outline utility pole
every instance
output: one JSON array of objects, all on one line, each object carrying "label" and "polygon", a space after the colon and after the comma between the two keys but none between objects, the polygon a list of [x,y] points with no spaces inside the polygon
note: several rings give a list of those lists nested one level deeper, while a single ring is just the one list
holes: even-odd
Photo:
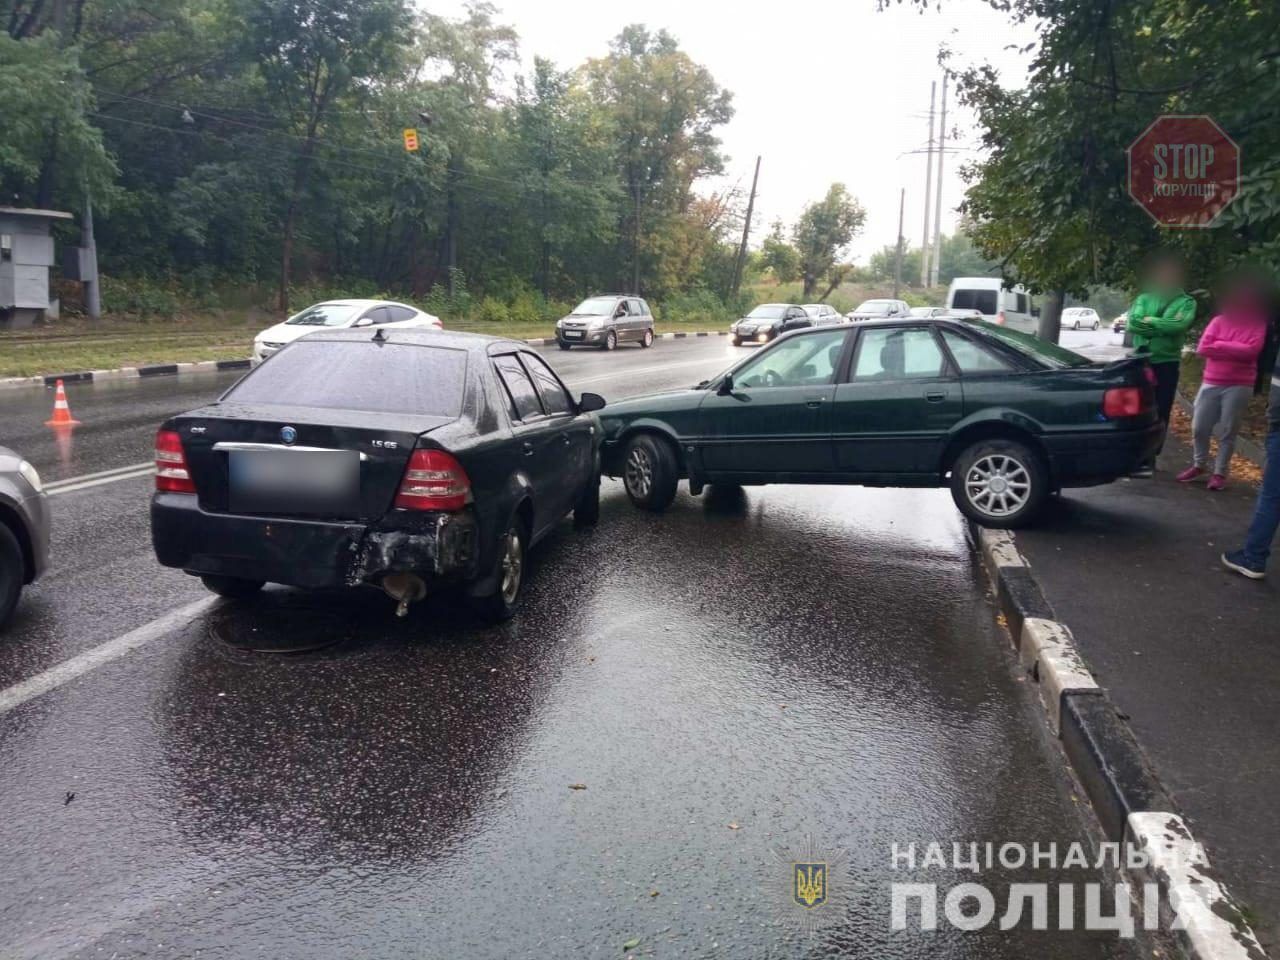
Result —
[{"label": "utility pole", "polygon": [[934,252],[930,273],[930,287],[938,285],[941,254],[941,223],[944,159],[946,131],[947,93],[948,75],[944,72],[941,95],[941,118],[938,133],[937,152],[938,156],[934,219]]},{"label": "utility pole", "polygon": [[94,322],[100,320],[101,314],[100,280],[98,273],[96,243],[93,221],[91,193],[86,182],[84,209],[81,226],[80,277],[82,284],[84,306],[89,319]]},{"label": "utility pole", "polygon": [[922,288],[928,286],[930,257],[930,205],[932,193],[932,181],[934,138],[934,117],[937,84],[935,80],[931,84],[931,95],[929,115],[929,134],[926,169],[926,183],[924,197],[924,219],[921,253],[921,266],[920,283]]},{"label": "utility pole", "polygon": [[899,299],[902,276],[903,250],[905,243],[905,238],[903,234],[905,202],[905,188],[900,188],[900,206],[895,267],[893,299]]},{"label": "utility pole", "polygon": [[744,270],[747,253],[749,233],[753,214],[754,199],[756,194],[761,158],[758,154],[756,161],[751,190],[746,212],[741,243],[736,261],[732,279],[729,299],[732,301],[738,294]]}]

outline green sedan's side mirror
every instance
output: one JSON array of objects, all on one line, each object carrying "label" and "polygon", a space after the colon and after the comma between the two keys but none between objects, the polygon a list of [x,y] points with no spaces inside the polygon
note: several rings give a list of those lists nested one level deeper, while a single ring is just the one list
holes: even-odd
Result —
[{"label": "green sedan's side mirror", "polygon": [[717,394],[721,396],[732,395],[734,384],[732,374],[726,374],[722,379],[717,389]]},{"label": "green sedan's side mirror", "polygon": [[578,406],[580,412],[592,412],[602,409],[606,406],[606,402],[604,398],[598,394],[589,392],[585,392],[581,395]]}]

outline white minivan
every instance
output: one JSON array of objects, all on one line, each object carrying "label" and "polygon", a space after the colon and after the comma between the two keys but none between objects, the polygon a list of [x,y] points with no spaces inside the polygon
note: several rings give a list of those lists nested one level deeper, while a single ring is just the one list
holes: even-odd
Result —
[{"label": "white minivan", "polygon": [[1002,279],[986,277],[960,277],[952,280],[948,293],[947,306],[949,311],[977,310],[985,320],[1027,333],[1036,333],[1038,326],[1030,296],[1022,286],[1005,289]]}]

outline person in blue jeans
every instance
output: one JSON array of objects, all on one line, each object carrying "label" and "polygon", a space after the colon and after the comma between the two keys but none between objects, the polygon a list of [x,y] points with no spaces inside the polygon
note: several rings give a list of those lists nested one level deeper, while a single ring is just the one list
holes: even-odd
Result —
[{"label": "person in blue jeans", "polygon": [[1261,580],[1264,576],[1273,541],[1280,526],[1280,357],[1277,357],[1271,376],[1271,386],[1268,412],[1269,430],[1266,441],[1266,458],[1263,481],[1244,546],[1240,549],[1223,554],[1220,560],[1229,569],[1250,579]]}]

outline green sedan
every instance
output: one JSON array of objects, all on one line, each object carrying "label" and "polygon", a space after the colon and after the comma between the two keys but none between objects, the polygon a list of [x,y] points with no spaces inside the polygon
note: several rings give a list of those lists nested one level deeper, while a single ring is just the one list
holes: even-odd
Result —
[{"label": "green sedan", "polygon": [[949,486],[958,508],[973,521],[991,527],[1015,527],[1031,522],[1051,492],[1067,487],[1103,484],[1127,475],[1155,451],[1161,436],[1150,367],[1139,357],[1103,364],[1025,334],[980,321],[950,318],[869,321],[858,325],[810,329],[788,334],[716,377],[693,388],[613,402],[601,413],[604,430],[603,469],[609,476],[621,476],[630,499],[640,508],[659,511],[671,504],[680,478],[698,495],[706,484],[825,483],[904,487]]}]

